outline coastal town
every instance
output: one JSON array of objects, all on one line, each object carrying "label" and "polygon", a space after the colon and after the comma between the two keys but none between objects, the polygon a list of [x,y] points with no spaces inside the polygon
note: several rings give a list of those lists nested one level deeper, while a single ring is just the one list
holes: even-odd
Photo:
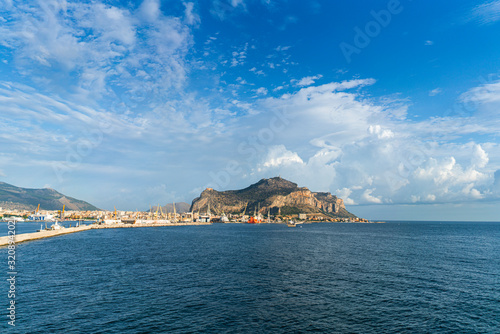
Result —
[{"label": "coastal town", "polygon": [[[157,205],[143,211],[131,211],[119,210],[115,207],[111,210],[102,210],[90,204],[61,194],[52,189],[37,190],[20,188],[3,183],[4,193],[9,195],[5,198],[16,199],[16,202],[5,200],[1,202],[0,219],[8,224],[10,229],[18,223],[36,223],[36,228],[31,224],[32,231],[26,231],[21,234],[10,231],[10,237],[0,237],[0,246],[6,245],[10,242],[20,242],[45,238],[93,229],[171,226],[203,225],[237,223],[250,224],[283,224],[289,227],[302,227],[302,224],[319,223],[370,223],[367,219],[360,218],[346,210],[343,200],[329,193],[311,191],[305,187],[299,187],[295,184],[278,176],[270,179],[264,179],[243,189],[234,191],[217,191],[212,188],[207,188],[191,203],[169,203],[164,206]],[[57,208],[60,210],[47,210]],[[74,209],[79,207],[84,209]]]},{"label": "coastal town", "polygon": [[0,208],[0,218],[3,220],[14,220],[20,222],[43,222],[80,221],[91,221],[97,224],[122,224],[137,225],[141,224],[198,223],[247,223],[250,221],[257,223],[285,223],[289,221],[308,222],[368,222],[368,220],[361,218],[334,218],[325,214],[318,213],[308,214],[304,213],[285,215],[265,215],[258,213],[251,215],[243,213],[239,214],[216,214],[209,211],[201,213],[199,212],[184,212],[178,213],[174,210],[171,212],[164,212],[161,207],[157,207],[157,209],[144,212],[142,211],[123,211],[119,210],[109,211],[105,210],[83,211],[79,211],[73,210],[69,211],[59,210],[40,210],[6,209]]}]

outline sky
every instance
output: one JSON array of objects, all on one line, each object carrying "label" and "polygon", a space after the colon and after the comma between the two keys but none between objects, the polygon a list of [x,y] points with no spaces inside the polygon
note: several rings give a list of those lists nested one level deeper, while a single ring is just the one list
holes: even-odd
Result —
[{"label": "sky", "polygon": [[156,0],[134,1],[0,1],[0,180],[20,187],[35,188],[49,187],[107,210],[144,210],[157,203],[190,202],[207,186],[218,190],[241,189],[264,178],[280,176],[315,191],[327,191],[343,198],[348,210],[364,218],[394,220],[500,220],[500,1],[414,1],[408,0],[364,1],[221,0],[203,1]]}]

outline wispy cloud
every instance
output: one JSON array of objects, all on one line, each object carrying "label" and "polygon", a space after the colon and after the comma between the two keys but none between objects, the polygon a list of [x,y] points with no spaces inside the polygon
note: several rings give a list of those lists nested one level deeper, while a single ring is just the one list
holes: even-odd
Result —
[{"label": "wispy cloud", "polygon": [[485,2],[473,8],[471,14],[473,19],[482,24],[486,24],[493,23],[500,20],[500,1],[498,0],[491,1]]},{"label": "wispy cloud", "polygon": [[442,89],[438,87],[439,88],[432,89],[434,90],[429,91],[429,96],[434,96],[438,95],[442,93]]}]

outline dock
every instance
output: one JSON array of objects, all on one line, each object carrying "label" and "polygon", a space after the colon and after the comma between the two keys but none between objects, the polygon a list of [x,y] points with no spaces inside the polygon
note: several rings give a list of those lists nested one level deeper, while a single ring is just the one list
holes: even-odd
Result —
[{"label": "dock", "polygon": [[[14,239],[16,244],[23,242],[37,240],[62,235],[84,231],[95,229],[127,228],[155,227],[166,226],[182,226],[205,225],[211,225],[211,223],[194,222],[192,223],[183,223],[149,224],[101,224],[81,225],[77,227],[72,227],[55,230],[44,230],[39,232],[16,234]],[[9,236],[4,236],[0,238],[0,247],[3,247],[9,245]]]},{"label": "dock", "polygon": [[[92,228],[91,225],[82,225],[78,227],[72,227],[56,230],[46,230],[38,232],[17,234],[14,239],[16,244],[18,243],[35,240],[47,238],[61,235],[89,230]],[[4,236],[0,238],[0,247],[9,245],[9,236]]]}]

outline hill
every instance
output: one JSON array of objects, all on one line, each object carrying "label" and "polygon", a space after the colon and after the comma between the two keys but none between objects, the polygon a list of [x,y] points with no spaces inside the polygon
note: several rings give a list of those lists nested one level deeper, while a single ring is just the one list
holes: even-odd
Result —
[{"label": "hill", "polygon": [[35,210],[39,203],[42,210],[60,210],[64,204],[66,210],[81,210],[85,211],[90,210],[99,210],[98,208],[84,201],[73,198],[60,193],[55,190],[50,188],[38,189],[33,189],[17,187],[0,181],[0,207],[7,209],[18,209]]},{"label": "hill", "polygon": [[200,196],[193,200],[190,211],[206,212],[209,205],[212,212],[219,213],[241,213],[245,211],[248,215],[258,211],[263,214],[267,214],[268,210],[273,215],[281,213],[282,215],[304,213],[321,213],[332,217],[353,218],[356,216],[346,210],[343,200],[329,193],[321,192],[311,192],[307,187],[298,187],[297,184],[279,177],[268,179],[263,179],[256,183],[244,189],[225,191],[220,192],[210,188],[205,189]]}]

